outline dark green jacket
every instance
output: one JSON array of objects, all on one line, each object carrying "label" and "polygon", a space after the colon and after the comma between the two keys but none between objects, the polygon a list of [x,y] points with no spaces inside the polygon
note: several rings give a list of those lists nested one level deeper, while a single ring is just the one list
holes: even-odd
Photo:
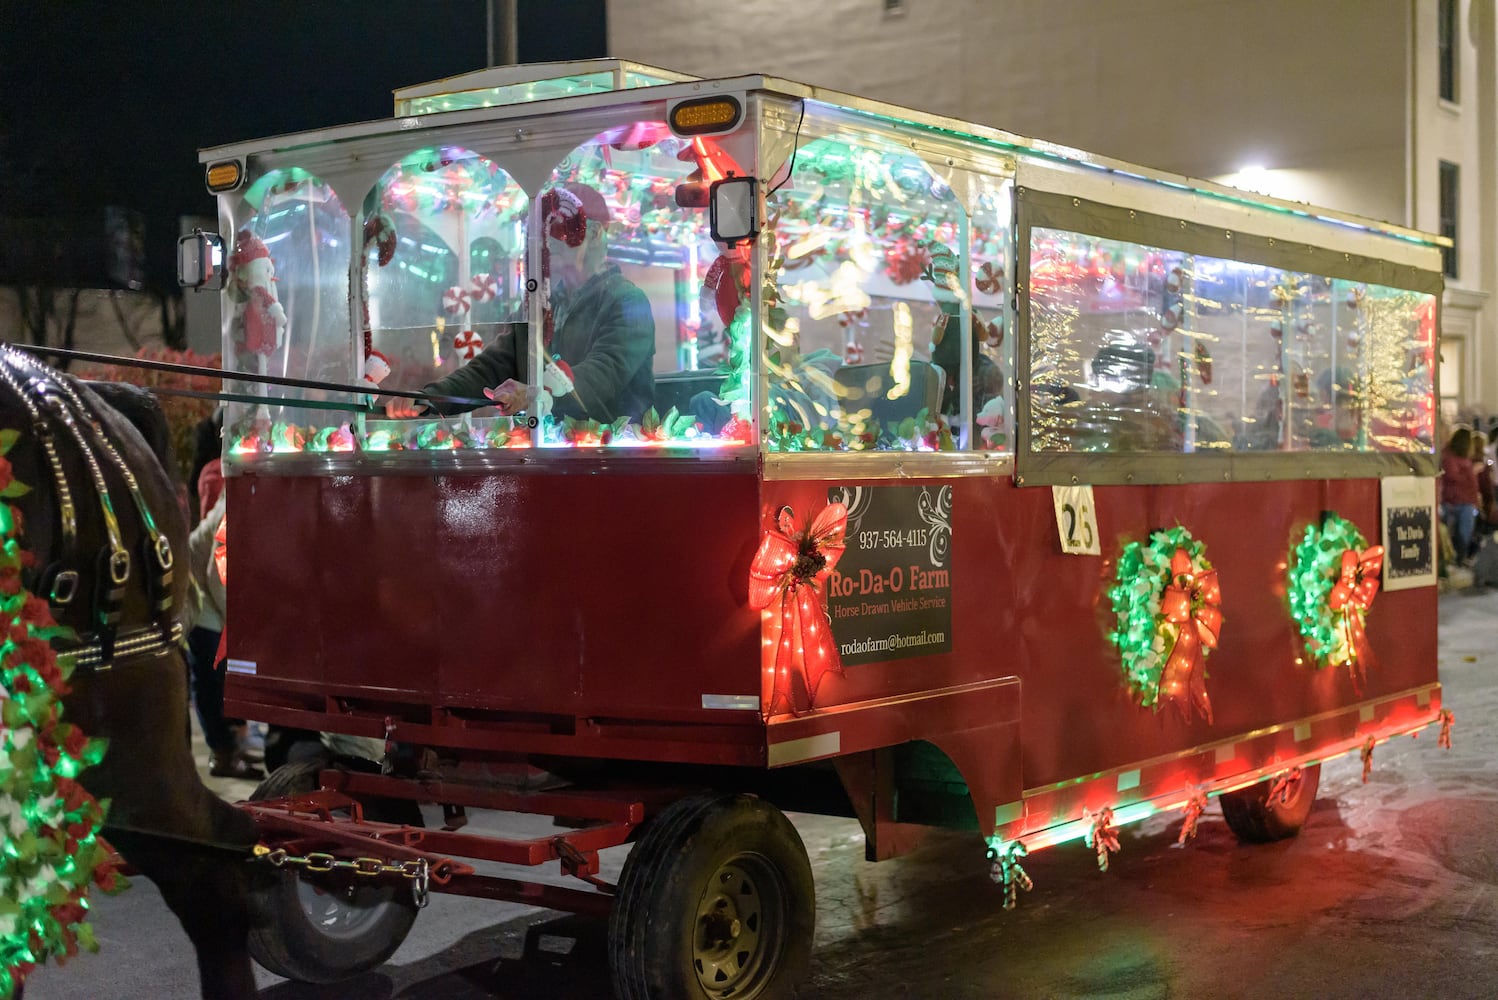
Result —
[{"label": "dark green jacket", "polygon": [[[547,354],[559,357],[571,366],[576,392],[555,400],[552,412],[560,416],[611,421],[623,415],[638,420],[653,403],[654,322],[647,296],[613,267],[588,279],[574,295],[553,295],[555,333]],[[474,359],[451,374],[424,387],[425,393],[482,399],[484,388],[494,388],[507,379],[528,380],[527,324],[515,324],[484,348]],[[427,404],[442,413],[460,412],[475,406]]]}]

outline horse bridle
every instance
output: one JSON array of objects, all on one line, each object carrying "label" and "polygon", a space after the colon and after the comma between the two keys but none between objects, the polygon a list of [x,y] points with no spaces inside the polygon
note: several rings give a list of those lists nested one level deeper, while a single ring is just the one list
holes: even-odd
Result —
[{"label": "horse bridle", "polygon": [[[60,455],[53,420],[61,424],[83,458],[103,519],[108,544],[95,558],[97,577],[92,603],[84,613],[89,627],[78,629],[78,646],[58,653],[77,669],[108,670],[115,660],[163,652],[181,644],[183,626],[172,617],[174,558],[169,540],[160,532],[132,469],[102,429],[102,425],[73,387],[53,370],[8,345],[3,345],[0,381],[25,407],[52,474],[61,520],[63,557],[44,568],[38,586],[59,622],[76,615],[83,561],[78,534],[78,512]],[[144,530],[145,581],[153,619],[148,625],[122,629],[123,604],[136,563],[123,538],[113,496],[99,460],[100,454],[119,471]],[[15,370],[25,373],[24,383]]]}]

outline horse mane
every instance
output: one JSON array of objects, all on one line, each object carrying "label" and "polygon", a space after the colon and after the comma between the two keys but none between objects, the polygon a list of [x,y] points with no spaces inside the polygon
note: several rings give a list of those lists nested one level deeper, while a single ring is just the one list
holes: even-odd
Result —
[{"label": "horse mane", "polygon": [[129,383],[105,381],[84,381],[83,385],[117,412],[124,416],[141,435],[163,469],[170,478],[174,467],[170,449],[170,430],[166,416],[155,396],[146,389]]}]

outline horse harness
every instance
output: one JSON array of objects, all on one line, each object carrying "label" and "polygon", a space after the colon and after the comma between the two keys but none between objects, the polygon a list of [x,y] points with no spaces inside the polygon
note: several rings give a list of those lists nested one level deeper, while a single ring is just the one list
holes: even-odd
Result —
[{"label": "horse harness", "polygon": [[[42,569],[35,591],[47,598],[55,620],[76,632],[78,646],[58,653],[77,669],[110,670],[115,660],[160,653],[181,645],[183,625],[172,617],[174,558],[170,542],[159,529],[129,463],[107,436],[100,419],[63,375],[9,345],[0,345],[0,382],[25,408],[53,479],[61,524],[61,555]],[[105,526],[106,544],[96,554],[83,553],[78,528],[78,508],[61,458],[59,438],[72,441],[83,461]],[[114,501],[101,461],[109,463],[119,472],[144,531],[139,553],[132,553],[125,543]],[[153,618],[147,625],[122,627],[125,595],[139,565]],[[94,585],[91,597],[83,600],[84,581],[92,576]]]}]

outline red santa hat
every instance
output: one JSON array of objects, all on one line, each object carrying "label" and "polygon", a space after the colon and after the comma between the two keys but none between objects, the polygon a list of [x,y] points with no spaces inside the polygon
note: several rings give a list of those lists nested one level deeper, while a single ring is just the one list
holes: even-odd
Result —
[{"label": "red santa hat", "polygon": [[586,233],[586,223],[591,221],[605,226],[610,220],[611,215],[605,198],[593,187],[574,181],[567,181],[555,186],[543,195],[542,207],[547,234],[572,246],[580,246]]},{"label": "red santa hat", "polygon": [[248,230],[241,230],[236,236],[235,247],[230,257],[229,266],[230,270],[236,270],[258,259],[271,257],[268,249],[263,241]]}]

